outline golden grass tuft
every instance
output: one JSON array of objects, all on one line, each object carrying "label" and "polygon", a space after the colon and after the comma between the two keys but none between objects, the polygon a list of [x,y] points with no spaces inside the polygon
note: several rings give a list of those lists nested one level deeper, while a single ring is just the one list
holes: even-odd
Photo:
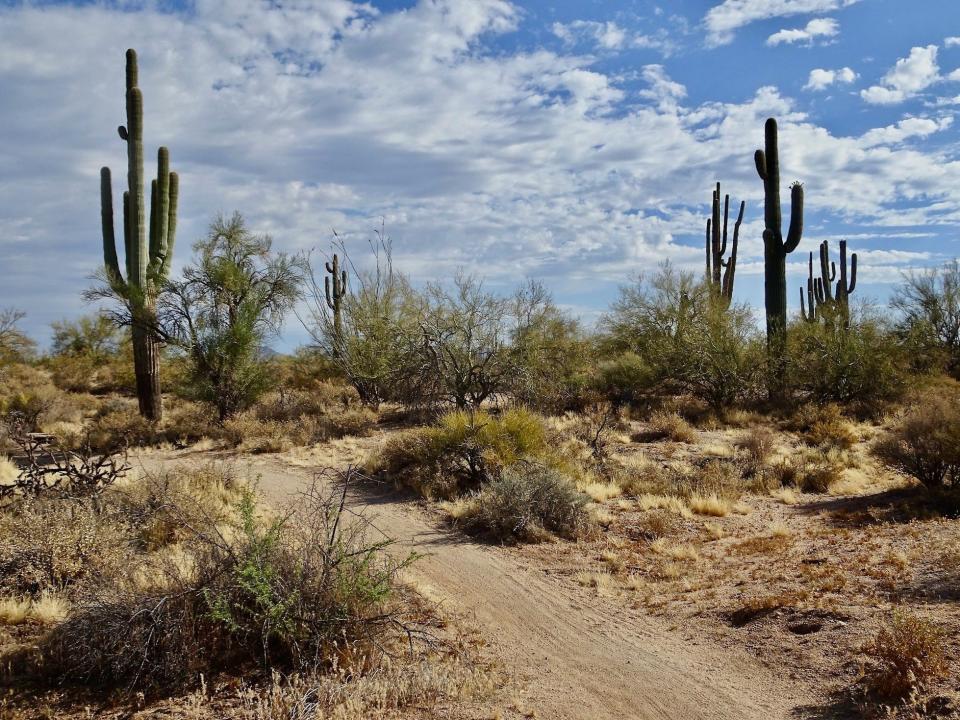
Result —
[{"label": "golden grass tuft", "polygon": [[10,460],[4,456],[0,456],[0,485],[13,485],[19,477],[19,468]]},{"label": "golden grass tuft", "polygon": [[729,500],[720,497],[715,494],[704,495],[694,494],[688,500],[688,504],[691,510],[697,514],[718,517],[726,517],[733,509],[733,503]]},{"label": "golden grass tuft", "polygon": [[687,518],[693,517],[691,510],[683,499],[676,496],[668,495],[644,494],[637,497],[637,505],[639,510],[647,510],[662,509],[670,511]]},{"label": "golden grass tuft", "polygon": [[0,599],[0,624],[9,625],[20,625],[27,621],[31,605],[30,599],[26,598],[9,597]]},{"label": "golden grass tuft", "polygon": [[782,487],[771,491],[770,494],[773,498],[786,505],[795,505],[799,503],[800,499],[795,490],[789,487]]},{"label": "golden grass tuft", "polygon": [[594,501],[600,503],[618,496],[622,494],[622,489],[617,485],[613,483],[595,482],[591,482],[579,486],[579,489]]}]

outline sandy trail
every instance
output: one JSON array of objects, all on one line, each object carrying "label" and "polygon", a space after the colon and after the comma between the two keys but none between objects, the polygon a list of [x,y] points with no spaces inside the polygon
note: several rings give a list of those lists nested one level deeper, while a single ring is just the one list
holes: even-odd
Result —
[{"label": "sandy trail", "polygon": [[[659,619],[635,612],[600,597],[585,598],[562,580],[529,566],[505,549],[471,542],[457,533],[441,528],[421,509],[388,493],[374,497],[364,491],[350,495],[353,507],[365,506],[376,527],[394,540],[402,551],[413,550],[426,555],[407,572],[414,581],[430,586],[433,595],[449,607],[475,617],[508,669],[526,680],[522,705],[542,720],[614,719],[732,720],[788,718],[802,701],[747,653],[688,642]],[[310,483],[315,468],[290,465],[279,459],[262,457],[249,461],[251,473],[260,474],[260,488],[272,502],[282,503]]]}]

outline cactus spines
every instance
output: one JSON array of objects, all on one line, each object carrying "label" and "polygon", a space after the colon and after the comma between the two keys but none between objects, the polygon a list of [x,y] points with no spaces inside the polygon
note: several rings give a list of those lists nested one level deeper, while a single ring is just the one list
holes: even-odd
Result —
[{"label": "cactus spines", "polygon": [[339,353],[339,346],[342,340],[342,299],[346,293],[347,281],[347,270],[340,270],[338,254],[334,253],[331,262],[326,262],[325,267],[330,276],[324,277],[324,282],[326,301],[333,315],[334,343],[334,354]]},{"label": "cactus spines", "polygon": [[769,118],[765,125],[765,148],[755,152],[755,163],[758,174],[764,183],[764,212],[765,228],[763,233],[765,270],[765,303],[768,353],[771,371],[769,388],[772,397],[779,398],[784,393],[786,368],[785,364],[787,305],[786,280],[786,255],[795,250],[801,239],[803,228],[803,186],[798,181],[791,186],[791,216],[786,239],[782,233],[782,218],[780,198],[780,167],[777,124],[775,118]]},{"label": "cactus spines", "polygon": [[101,169],[101,215],[105,274],[112,289],[129,304],[133,322],[134,359],[140,414],[152,420],[159,420],[162,414],[159,380],[159,344],[154,330],[156,297],[160,287],[169,274],[175,235],[179,185],[177,174],[169,170],[169,152],[165,146],[158,150],[158,175],[151,183],[150,220],[147,228],[144,191],[143,120],[143,98],[138,83],[137,54],[132,48],[126,51],[126,125],[118,127],[118,134],[127,146],[127,188],[123,193],[123,227],[126,278],[120,268],[115,238],[111,172],[106,166]]},{"label": "cactus spines", "polygon": [[745,209],[745,201],[741,202],[739,213],[735,222],[729,257],[726,261],[723,257],[727,250],[728,240],[728,226],[730,202],[729,194],[724,197],[722,228],[720,222],[720,184],[718,181],[712,197],[712,213],[706,227],[706,278],[713,292],[728,305],[732,300],[740,227],[742,223]]}]

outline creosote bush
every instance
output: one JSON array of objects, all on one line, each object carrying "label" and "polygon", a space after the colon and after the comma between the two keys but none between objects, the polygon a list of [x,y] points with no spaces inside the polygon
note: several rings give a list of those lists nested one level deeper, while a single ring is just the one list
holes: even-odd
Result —
[{"label": "creosote bush", "polygon": [[656,411],[650,416],[646,429],[635,435],[634,440],[638,442],[648,442],[665,439],[676,442],[687,443],[694,443],[696,439],[696,432],[686,420],[677,413],[665,411]]}]

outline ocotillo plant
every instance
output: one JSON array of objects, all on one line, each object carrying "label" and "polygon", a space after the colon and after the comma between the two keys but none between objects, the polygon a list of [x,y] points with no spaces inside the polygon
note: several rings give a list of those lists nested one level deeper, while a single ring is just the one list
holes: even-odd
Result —
[{"label": "ocotillo plant", "polygon": [[728,305],[732,300],[740,226],[742,222],[745,209],[745,201],[741,202],[739,213],[734,226],[733,235],[729,258],[725,261],[723,257],[727,250],[730,197],[728,193],[724,198],[722,233],[720,222],[720,184],[718,181],[712,197],[712,217],[707,221],[706,232],[706,277],[713,293]]},{"label": "ocotillo plant", "polygon": [[755,162],[758,173],[764,184],[765,198],[764,207],[765,229],[763,233],[765,266],[765,300],[768,358],[770,368],[769,387],[771,398],[781,398],[785,387],[786,359],[786,328],[787,306],[786,277],[786,255],[796,249],[802,236],[803,220],[803,187],[798,181],[791,186],[791,216],[787,237],[783,238],[780,196],[780,166],[778,146],[778,130],[775,118],[769,118],[765,125],[765,149],[755,151]]},{"label": "ocotillo plant", "polygon": [[347,271],[339,269],[339,258],[335,252],[331,262],[326,262],[325,267],[330,276],[324,278],[324,282],[326,301],[333,315],[333,350],[335,354],[339,353],[342,340],[342,298],[346,295],[347,279]]},{"label": "ocotillo plant", "polygon": [[151,201],[148,236],[144,197],[143,141],[143,97],[138,85],[137,53],[131,48],[126,53],[126,106],[127,124],[118,128],[120,138],[127,143],[128,170],[127,174],[128,188],[123,194],[123,222],[126,278],[121,274],[115,242],[111,174],[108,167],[101,168],[101,211],[105,272],[111,287],[126,303],[130,311],[136,382],[140,414],[151,420],[159,420],[163,414],[160,381],[160,346],[155,330],[157,292],[169,273],[175,236],[178,198],[178,174],[169,170],[169,153],[166,147],[160,147],[158,154],[158,177],[151,182]]}]

